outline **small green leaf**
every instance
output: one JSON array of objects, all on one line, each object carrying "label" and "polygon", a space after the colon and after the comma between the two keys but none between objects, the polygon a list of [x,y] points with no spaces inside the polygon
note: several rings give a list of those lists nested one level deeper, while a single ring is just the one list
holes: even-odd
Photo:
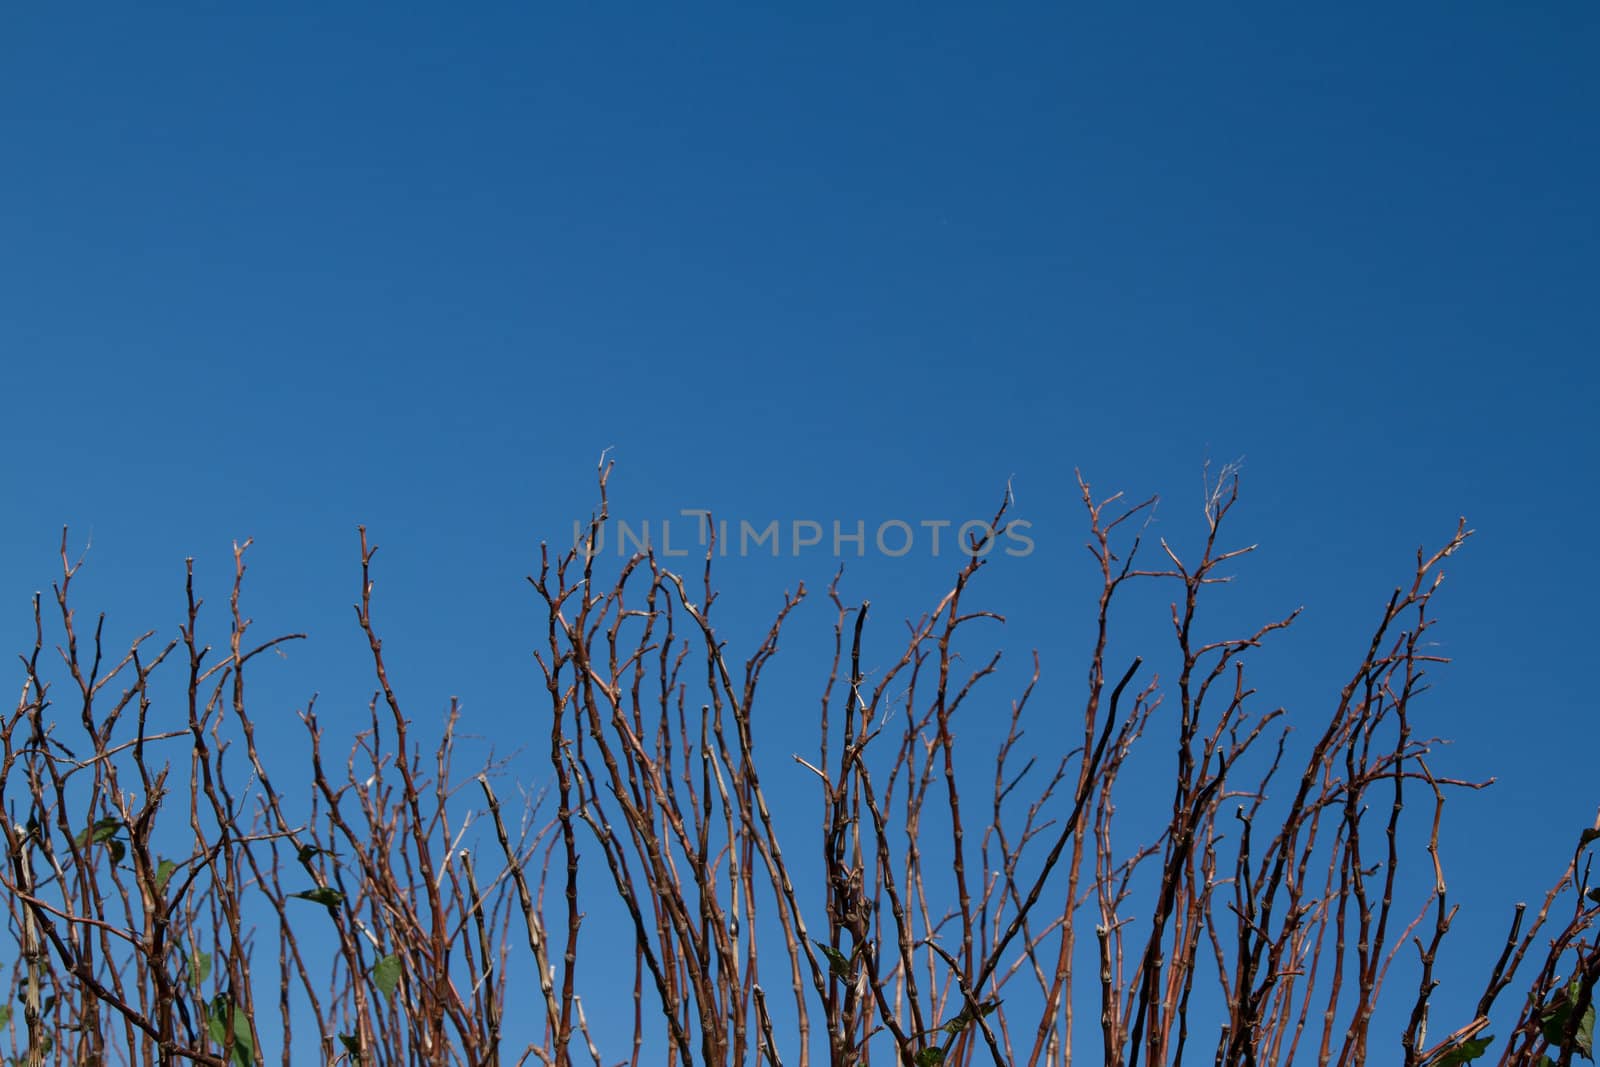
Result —
[{"label": "small green leaf", "polygon": [[848,978],[851,972],[850,958],[840,951],[819,940],[813,939],[829,962],[830,973],[837,977]]},{"label": "small green leaf", "polygon": [[12,1017],[12,1008],[7,1004],[0,1004],[0,1029],[8,1026]]},{"label": "small green leaf", "polygon": [[[1550,1038],[1552,1044],[1564,1049],[1564,1039],[1571,1017],[1571,1009],[1575,1008],[1581,996],[1581,983],[1575,977],[1569,984],[1566,991],[1566,1000],[1552,1015],[1559,1013],[1561,1017],[1560,1025],[1555,1037]],[[1587,1008],[1574,1033],[1572,1049],[1586,1059],[1593,1060],[1592,1051],[1593,1029],[1595,1021],[1595,1009],[1592,1003]],[[1550,1032],[1547,1023],[1546,1036]]]},{"label": "small green leaf", "polygon": [[362,1058],[361,1047],[357,1037],[341,1033],[337,1036],[345,1048],[351,1064],[359,1064]]},{"label": "small green leaf", "polygon": [[1567,1022],[1570,1016],[1570,1005],[1563,1001],[1552,1006],[1541,1018],[1541,1032],[1546,1041],[1555,1046],[1559,1047],[1563,1038]]},{"label": "small green leaf", "polygon": [[377,961],[371,971],[371,975],[375,984],[386,998],[392,999],[393,994],[397,986],[401,971],[400,957],[396,954],[391,954]]},{"label": "small green leaf", "polygon": [[164,895],[171,876],[177,868],[177,864],[171,860],[161,859],[158,864],[154,877],[155,888],[158,893]]},{"label": "small green leaf", "polygon": [[243,1011],[235,1006],[225,994],[218,994],[211,1003],[209,1011],[208,1031],[212,1039],[218,1046],[227,1047],[227,1039],[231,1015],[232,1042],[231,1060],[239,1067],[253,1067],[255,1059],[253,1037],[248,1019]]},{"label": "small green leaf", "polygon": [[1458,1067],[1477,1059],[1482,1056],[1494,1039],[1492,1034],[1479,1039],[1468,1040],[1446,1053],[1434,1063],[1433,1067]]},{"label": "small green leaf", "polygon": [[344,899],[343,893],[332,887],[323,886],[289,895],[327,905],[336,905]]},{"label": "small green leaf", "polygon": [[220,1044],[224,1042],[230,1016],[231,1003],[224,994],[218,994],[207,1007],[208,1030],[213,1040]]},{"label": "small green leaf", "polygon": [[107,816],[99,819],[91,826],[78,835],[75,839],[76,844],[83,847],[91,843],[103,843],[114,838],[122,828],[123,824],[118,818]]},{"label": "small green leaf", "polygon": [[1000,1005],[1000,1000],[996,999],[978,1004],[975,1010],[970,1007],[964,1009],[943,1026],[944,1031],[952,1035],[959,1034],[979,1018],[987,1016],[995,1011]]},{"label": "small green leaf", "polygon": [[[1545,1007],[1540,1017],[1541,1033],[1547,1042],[1558,1049],[1566,1052],[1566,1036],[1572,1020],[1572,1012],[1581,998],[1581,983],[1575,977],[1564,989],[1553,994],[1550,1001]],[[1591,1060],[1595,1009],[1590,1004],[1573,1033],[1571,1050]]]},{"label": "small green leaf", "polygon": [[120,839],[113,838],[108,841],[108,847],[113,865],[120,864],[125,856],[126,852],[126,847]]},{"label": "small green leaf", "polygon": [[304,899],[327,906],[331,911],[344,900],[344,893],[332,887],[323,886],[306,891],[290,894],[292,897]]},{"label": "small green leaf", "polygon": [[945,1052],[943,1048],[938,1046],[926,1046],[918,1051],[913,1058],[913,1063],[918,1067],[937,1067],[945,1061]]},{"label": "small green leaf", "polygon": [[204,982],[210,973],[212,966],[212,959],[210,955],[196,948],[192,950],[189,960],[189,982],[191,986],[197,986]]}]

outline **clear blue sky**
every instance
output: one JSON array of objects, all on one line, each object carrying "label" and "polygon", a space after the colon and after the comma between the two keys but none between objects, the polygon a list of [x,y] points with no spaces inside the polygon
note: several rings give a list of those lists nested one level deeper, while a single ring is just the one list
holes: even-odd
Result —
[{"label": "clear blue sky", "polygon": [[[1304,629],[1285,641],[1266,698],[1315,712],[1418,544],[1442,542],[1463,513],[1478,531],[1438,602],[1446,653],[1425,729],[1457,739],[1449,770],[1501,779],[1491,794],[1452,801],[1453,878],[1475,986],[1512,902],[1540,891],[1594,814],[1593,563],[1600,84],[1600,12],[1586,5],[1347,5],[1287,13],[1268,5],[1069,13],[1052,4],[811,5],[743,7],[279,5],[255,14],[198,5],[12,10],[0,32],[0,357],[6,410],[0,421],[0,644],[19,650],[30,638],[26,600],[50,579],[61,524],[93,543],[85,599],[112,610],[113,635],[176,625],[184,556],[213,584],[226,578],[231,540],[254,535],[258,626],[313,632],[271,684],[285,716],[317,690],[354,724],[369,685],[350,618],[358,521],[380,542],[380,609],[413,714],[428,717],[459,693],[484,734],[515,735],[533,707],[534,604],[524,582],[539,538],[563,541],[589,506],[595,460],[613,446],[615,510],[642,521],[697,506],[758,521],[986,516],[1010,476],[1038,549],[993,571],[992,605],[1012,615],[1006,648],[1041,648],[1068,704],[1079,686],[1088,579],[1071,470],[1107,489],[1163,493],[1162,533],[1194,542],[1202,462],[1246,458],[1236,536],[1264,547],[1241,572],[1241,614],[1265,617],[1305,603]],[[886,600],[885,641],[954,565],[918,554],[854,563],[851,591]],[[814,553],[777,561],[730,561],[724,576],[752,609],[833,566]],[[830,621],[820,603],[801,622],[820,638]]]}]

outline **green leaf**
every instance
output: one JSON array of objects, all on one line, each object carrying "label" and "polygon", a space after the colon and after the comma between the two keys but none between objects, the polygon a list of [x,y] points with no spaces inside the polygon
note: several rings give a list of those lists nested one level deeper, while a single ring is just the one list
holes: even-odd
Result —
[{"label": "green leaf", "polygon": [[227,1047],[227,1037],[231,1015],[233,1040],[231,1059],[239,1067],[253,1067],[255,1058],[252,1032],[246,1014],[231,1002],[225,994],[218,994],[211,1003],[209,1011],[208,1031],[214,1043],[222,1047]]},{"label": "green leaf", "polygon": [[1567,1022],[1570,1016],[1570,1005],[1562,1000],[1549,1008],[1541,1017],[1541,1032],[1546,1041],[1559,1048],[1563,1039]]},{"label": "green leaf", "polygon": [[108,843],[108,847],[113,865],[116,865],[121,863],[126,854],[126,848],[122,841],[116,838],[111,838]]},{"label": "green leaf", "polygon": [[[1546,1041],[1559,1050],[1566,1051],[1566,1035],[1572,1019],[1572,1012],[1581,998],[1581,984],[1575,977],[1564,989],[1553,994],[1540,1016],[1541,1032]],[[1586,1010],[1573,1034],[1571,1051],[1575,1051],[1586,1059],[1592,1059],[1595,1007],[1591,1004]]]},{"label": "green leaf", "polygon": [[1493,1041],[1493,1034],[1479,1039],[1467,1040],[1435,1061],[1432,1067],[1453,1067],[1473,1061],[1483,1055]]},{"label": "green leaf", "polygon": [[336,906],[344,900],[344,894],[335,888],[325,886],[289,895],[293,897],[307,900],[324,905],[329,909],[330,914],[334,914]]},{"label": "green leaf", "polygon": [[118,818],[107,816],[99,819],[75,838],[75,842],[78,846],[83,847],[91,843],[103,843],[114,838],[122,828],[123,824]]},{"label": "green leaf", "polygon": [[[1591,1003],[1587,1008],[1573,1036],[1573,1051],[1592,1061],[1592,1042],[1595,1019],[1595,1006]],[[1574,977],[1567,986],[1567,1000],[1569,1005],[1575,1009],[1582,997],[1582,984],[1580,978]]]},{"label": "green leaf", "polygon": [[232,1015],[231,1002],[225,994],[218,993],[207,1006],[206,1011],[208,1023],[208,1031],[213,1039],[219,1044],[223,1042],[228,1029],[228,1024]]},{"label": "green leaf", "polygon": [[204,982],[210,973],[212,966],[212,959],[210,955],[196,948],[192,950],[189,960],[189,982],[191,986],[197,986]]},{"label": "green leaf", "polygon": [[392,999],[393,994],[397,986],[401,971],[400,957],[396,954],[391,954],[377,961],[370,973],[375,984],[386,998]]},{"label": "green leaf", "polygon": [[1000,1005],[1000,1000],[997,999],[980,1003],[975,1011],[970,1007],[964,1009],[943,1026],[944,1031],[953,1035],[960,1033],[979,1018],[987,1016],[995,1011]]},{"label": "green leaf", "polygon": [[0,1029],[8,1026],[12,1017],[12,1008],[7,1004],[0,1004]]},{"label": "green leaf", "polygon": [[360,1064],[362,1056],[360,1043],[357,1037],[341,1033],[337,1036],[345,1048],[351,1064]]},{"label": "green leaf", "polygon": [[334,888],[325,886],[291,894],[290,896],[303,899],[330,906],[336,905],[342,902],[345,894]]},{"label": "green leaf", "polygon": [[169,881],[178,866],[175,862],[165,859],[160,859],[155,873],[154,880],[156,891],[160,894],[164,895]]},{"label": "green leaf", "polygon": [[[1593,1061],[1593,1031],[1596,1017],[1595,1008],[1592,1003],[1586,1010],[1577,1028],[1573,1033],[1572,1050],[1587,1059]],[[1555,1032],[1555,1036],[1550,1038],[1552,1044],[1561,1049],[1565,1049],[1564,1040],[1567,1026],[1570,1020],[1570,1007],[1563,1005],[1560,1013],[1562,1017],[1560,1027]],[[1550,1029],[1547,1023],[1546,1036],[1550,1035]]]},{"label": "green leaf", "polygon": [[842,978],[849,978],[851,973],[851,963],[849,957],[840,951],[819,940],[813,939],[816,944],[829,962],[829,970],[832,975]]},{"label": "green leaf", "polygon": [[913,1063],[918,1067],[936,1067],[945,1061],[945,1052],[943,1048],[938,1046],[926,1046],[918,1051],[913,1058]]}]

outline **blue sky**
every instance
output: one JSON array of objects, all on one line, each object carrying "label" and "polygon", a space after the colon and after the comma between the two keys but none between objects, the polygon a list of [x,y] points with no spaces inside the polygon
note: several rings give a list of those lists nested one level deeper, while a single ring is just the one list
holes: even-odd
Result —
[{"label": "blue sky", "polygon": [[[992,11],[967,5],[476,8],[278,5],[257,14],[199,6],[12,11],[0,36],[0,358],[7,402],[0,428],[0,638],[19,651],[31,637],[26,600],[50,579],[61,525],[93,544],[84,592],[122,634],[177,624],[184,556],[213,584],[226,579],[232,539],[253,536],[257,625],[313,633],[267,690],[286,716],[317,690],[357,721],[369,685],[351,619],[357,522],[380,543],[380,603],[412,710],[423,717],[459,693],[484,733],[511,737],[532,712],[535,606],[524,582],[540,538],[564,542],[591,504],[595,461],[611,447],[615,511],[656,522],[693,506],[756,522],[986,517],[1010,477],[1038,550],[995,571],[990,590],[1013,654],[1040,647],[1069,705],[1080,679],[1090,580],[1072,469],[1106,490],[1163,494],[1161,532],[1190,545],[1198,535],[1201,465],[1246,457],[1236,536],[1264,547],[1241,572],[1241,618],[1309,609],[1269,674],[1278,700],[1316,709],[1419,544],[1440,544],[1463,514],[1478,531],[1438,602],[1449,655],[1429,705],[1457,773],[1500,778],[1491,793],[1452,801],[1452,885],[1470,906],[1455,935],[1476,976],[1514,901],[1540,892],[1594,814],[1591,640],[1596,288],[1600,13],[1581,5],[1342,5],[1306,13],[1232,4],[1191,11],[1072,11],[1030,2]],[[886,624],[927,602],[954,564],[917,553],[853,562],[851,591],[886,604]],[[786,585],[825,578],[835,561],[826,552],[728,563],[735,621],[766,610]],[[822,639],[831,620],[820,602],[800,622]]]}]

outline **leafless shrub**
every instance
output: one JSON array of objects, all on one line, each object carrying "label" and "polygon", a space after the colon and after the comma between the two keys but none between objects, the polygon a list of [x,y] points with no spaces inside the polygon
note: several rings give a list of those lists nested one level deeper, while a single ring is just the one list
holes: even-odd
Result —
[{"label": "leafless shrub", "polygon": [[[1144,1064],[1463,1063],[1486,1053],[1491,1011],[1519,973],[1532,975],[1499,1050],[1501,1064],[1566,1063],[1591,1051],[1598,903],[1589,875],[1591,828],[1535,913],[1519,906],[1471,1021],[1429,1041],[1437,952],[1459,909],[1448,893],[1438,832],[1449,791],[1482,785],[1437,773],[1414,709],[1437,657],[1426,639],[1443,563],[1470,537],[1464,523],[1395,590],[1360,647],[1346,682],[1292,744],[1285,708],[1256,712],[1245,662],[1296,614],[1230,636],[1209,634],[1200,608],[1250,547],[1226,548],[1238,468],[1207,482],[1204,541],[1196,558],[1142,540],[1151,500],[1099,499],[1079,481],[1099,585],[1077,747],[1044,753],[1024,739],[1041,664],[1012,701],[997,751],[956,742],[1001,657],[969,658],[968,631],[1000,616],[972,603],[985,556],[975,549],[893,657],[871,657],[867,602],[850,603],[834,578],[832,667],[821,694],[816,754],[786,758],[757,746],[762,678],[806,589],[796,589],[742,662],[714,628],[713,543],[697,576],[677,574],[646,552],[598,574],[609,465],[587,545],[544,554],[530,582],[548,620],[537,642],[546,703],[548,810],[519,799],[511,819],[495,788],[501,765],[454,771],[456,706],[424,748],[389,678],[372,608],[372,549],[362,530],[357,617],[378,683],[364,731],[330,751],[313,703],[304,711],[310,788],[280,791],[262,757],[246,696],[255,658],[300,634],[252,643],[240,604],[248,544],[237,547],[225,647],[206,645],[191,568],[179,636],[158,646],[151,631],[109,662],[101,618],[86,636],[68,604],[79,562],[65,551],[51,606],[38,597],[17,709],[0,721],[0,809],[16,1009],[3,1012],[14,1062],[250,1064],[316,1046],[324,1063],[545,1063],[868,1064]],[[1139,660],[1109,663],[1112,611],[1132,582],[1170,587],[1174,681],[1164,684]],[[1176,759],[1164,826],[1125,843],[1116,802],[1131,757],[1153,747]],[[819,823],[809,837],[775,814],[764,780],[799,771],[813,782]],[[632,961],[586,957],[584,919],[605,897],[632,928]],[[619,985],[632,997],[632,1033],[592,1032],[580,993]],[[183,674],[187,728],[153,732],[157,675]],[[1369,1032],[1380,1000],[1411,1006],[1399,1048]],[[1402,953],[1415,990],[1387,981]]]}]

